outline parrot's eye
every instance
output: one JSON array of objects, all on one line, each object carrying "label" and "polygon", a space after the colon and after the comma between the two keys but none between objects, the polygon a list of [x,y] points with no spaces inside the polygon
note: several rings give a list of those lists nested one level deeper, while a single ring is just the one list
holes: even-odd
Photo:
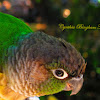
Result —
[{"label": "parrot's eye", "polygon": [[69,74],[65,73],[67,72],[62,69],[55,69],[53,70],[52,71],[54,76],[59,79],[63,79],[69,76],[67,75]]}]

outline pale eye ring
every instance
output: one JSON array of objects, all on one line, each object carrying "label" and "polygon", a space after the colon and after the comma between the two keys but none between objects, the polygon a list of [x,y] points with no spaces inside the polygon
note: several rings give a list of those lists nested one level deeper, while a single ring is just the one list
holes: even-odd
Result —
[{"label": "pale eye ring", "polygon": [[55,77],[59,79],[64,79],[68,77],[68,73],[64,70],[60,68],[58,69],[53,69],[52,72]]}]

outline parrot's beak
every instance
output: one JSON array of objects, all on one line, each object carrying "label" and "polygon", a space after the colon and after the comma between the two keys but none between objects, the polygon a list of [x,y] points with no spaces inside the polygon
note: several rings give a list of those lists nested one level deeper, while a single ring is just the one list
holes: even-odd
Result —
[{"label": "parrot's beak", "polygon": [[67,81],[66,86],[64,90],[67,91],[71,91],[72,89],[72,93],[69,95],[74,95],[78,93],[82,87],[83,83],[83,75],[80,75],[80,77],[69,79],[71,80]]}]

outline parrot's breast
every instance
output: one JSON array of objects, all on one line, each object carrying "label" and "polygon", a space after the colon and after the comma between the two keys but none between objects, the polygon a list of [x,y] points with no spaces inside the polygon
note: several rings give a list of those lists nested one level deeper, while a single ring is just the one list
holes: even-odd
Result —
[{"label": "parrot's breast", "polygon": [[17,93],[11,89],[9,88],[5,74],[1,73],[0,74],[0,100],[24,100],[26,97],[18,93]]}]

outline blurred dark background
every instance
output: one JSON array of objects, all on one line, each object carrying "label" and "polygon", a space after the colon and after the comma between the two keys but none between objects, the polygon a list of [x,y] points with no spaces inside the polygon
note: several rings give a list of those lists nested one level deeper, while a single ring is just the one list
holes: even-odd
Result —
[{"label": "blurred dark background", "polygon": [[89,25],[93,27],[98,27],[98,26],[100,23],[100,0],[0,0],[0,12],[2,12],[10,14],[21,19],[27,23],[34,31],[41,30],[50,35],[54,35],[53,36],[62,38],[74,45],[77,50],[81,52],[82,55],[85,59],[87,63],[87,66],[86,71],[84,77],[84,82],[83,86],[81,90],[77,95],[73,96],[69,96],[69,93],[65,92],[61,92],[56,94],[52,96],[48,96],[40,97],[40,100],[100,100],[100,30],[96,29],[86,30],[86,31],[82,29],[66,29],[62,31],[59,26],[60,23],[64,24],[66,26],[73,25],[71,26],[76,26],[79,24],[84,24],[84,26],[88,26]]}]

